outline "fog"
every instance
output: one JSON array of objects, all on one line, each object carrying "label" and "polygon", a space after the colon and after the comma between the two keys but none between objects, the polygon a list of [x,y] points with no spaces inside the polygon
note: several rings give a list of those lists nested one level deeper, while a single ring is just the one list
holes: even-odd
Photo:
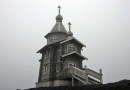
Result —
[{"label": "fog", "polygon": [[39,67],[40,63],[38,61],[41,57],[41,55],[36,53],[41,48],[46,45],[46,40],[44,37],[52,28],[56,22],[55,18],[58,13],[57,7],[60,5],[61,7],[61,14],[63,17],[63,23],[68,31],[68,22],[72,23],[71,27],[71,31],[73,32],[75,38],[76,38],[86,45],[86,48],[83,48],[82,54],[88,58],[88,60],[83,61],[83,65],[87,65],[87,67],[97,71],[101,68],[103,72],[103,83],[115,82],[121,80],[126,79],[130,79],[130,20],[130,0],[0,0],[0,90],[15,90],[19,88],[24,89],[35,87],[35,83],[37,82],[38,78]]}]

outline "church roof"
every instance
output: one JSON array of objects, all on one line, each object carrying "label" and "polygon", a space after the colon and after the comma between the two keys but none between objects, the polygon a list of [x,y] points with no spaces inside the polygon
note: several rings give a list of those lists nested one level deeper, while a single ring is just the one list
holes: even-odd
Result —
[{"label": "church roof", "polygon": [[69,36],[68,38],[67,36],[67,39],[59,43],[61,44],[65,43],[69,41],[73,40],[77,42],[81,45],[85,47],[87,47],[85,45],[74,37],[73,36]]},{"label": "church roof", "polygon": [[61,24],[63,23],[59,21],[57,22],[56,23],[52,29],[50,33],[60,32],[68,34],[67,33],[67,32],[63,24]]}]

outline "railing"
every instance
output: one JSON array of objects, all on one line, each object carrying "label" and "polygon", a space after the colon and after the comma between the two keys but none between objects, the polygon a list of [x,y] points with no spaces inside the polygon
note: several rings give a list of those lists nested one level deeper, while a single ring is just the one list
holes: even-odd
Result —
[{"label": "railing", "polygon": [[86,74],[85,71],[82,70],[78,68],[74,67],[73,68],[73,74],[77,75],[77,76],[82,78],[85,79],[86,78]]},{"label": "railing", "polygon": [[89,75],[95,78],[100,80],[101,78],[101,74],[88,68],[87,67],[87,71],[88,75]]},{"label": "railing", "polygon": [[[89,68],[85,68],[85,70],[81,70],[81,69],[72,66],[69,68],[69,73],[72,75],[72,77],[76,78],[78,80],[82,82],[84,81],[85,84],[89,83],[89,81],[88,80],[90,80],[90,79],[88,79],[90,75],[90,76],[94,78],[97,79],[97,80],[95,80],[97,84],[97,82],[102,83],[102,74],[100,69],[100,73],[97,72],[90,69]],[[98,79],[99,81],[97,81]],[[94,79],[93,79],[94,80]],[[100,82],[99,82],[100,81]]]}]

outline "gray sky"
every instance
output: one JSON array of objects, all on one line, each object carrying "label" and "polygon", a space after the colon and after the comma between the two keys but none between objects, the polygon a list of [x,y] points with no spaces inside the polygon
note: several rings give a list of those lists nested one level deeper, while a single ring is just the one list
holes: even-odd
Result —
[{"label": "gray sky", "polygon": [[129,68],[130,64],[130,0],[0,0],[0,90],[14,90],[18,88],[23,89],[34,87],[36,82],[38,78],[39,64],[38,60],[42,57],[40,54],[35,53],[46,44],[46,39],[43,37],[51,30],[55,23],[55,18],[58,13],[57,5],[61,5],[62,8],[61,13],[63,17],[63,23],[68,31],[68,27],[67,23],[70,21],[72,24],[72,31],[75,37],[82,42],[87,46],[83,51],[83,55],[89,59],[88,61],[84,61],[84,65],[86,64],[88,68],[98,71],[101,67],[103,71],[103,79],[104,83],[113,82],[118,81],[124,79],[130,79],[130,72]]}]

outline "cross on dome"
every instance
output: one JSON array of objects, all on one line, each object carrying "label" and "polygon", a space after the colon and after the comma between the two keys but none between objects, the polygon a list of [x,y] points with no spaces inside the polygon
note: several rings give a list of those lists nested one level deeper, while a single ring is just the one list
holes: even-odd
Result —
[{"label": "cross on dome", "polygon": [[69,32],[71,29],[71,25],[72,25],[69,21],[68,26],[69,24]]},{"label": "cross on dome", "polygon": [[58,6],[59,10],[59,15],[60,13],[61,6]]},{"label": "cross on dome", "polygon": [[61,6],[56,7],[59,9],[59,13],[56,17],[56,21],[58,22],[62,22],[63,18],[60,14]]},{"label": "cross on dome", "polygon": [[71,26],[72,24],[70,22],[68,23],[69,27],[68,36],[72,36],[73,34],[71,31]]}]

